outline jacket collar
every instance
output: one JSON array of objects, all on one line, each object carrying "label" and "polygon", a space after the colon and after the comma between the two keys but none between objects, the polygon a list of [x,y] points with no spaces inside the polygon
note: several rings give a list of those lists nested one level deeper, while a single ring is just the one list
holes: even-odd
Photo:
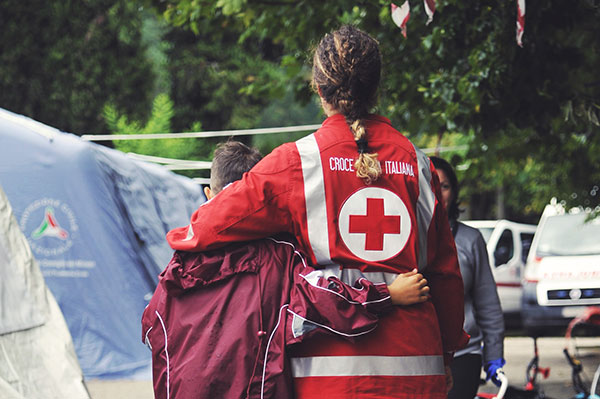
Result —
[{"label": "jacket collar", "polygon": [[[341,114],[335,114],[325,119],[323,123],[322,122],[322,127],[338,125],[339,124],[346,124],[345,117]],[[374,121],[391,125],[391,121],[387,118],[376,114],[369,114],[364,120],[370,121]]]}]

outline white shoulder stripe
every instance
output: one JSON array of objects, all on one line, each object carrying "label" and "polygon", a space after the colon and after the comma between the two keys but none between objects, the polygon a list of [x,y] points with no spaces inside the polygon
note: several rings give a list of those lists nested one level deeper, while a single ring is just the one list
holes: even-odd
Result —
[{"label": "white shoulder stripe", "polygon": [[431,182],[432,175],[431,171],[429,158],[419,149],[415,146],[415,151],[417,156],[419,180],[419,194],[417,202],[418,244],[418,269],[423,272],[427,265],[428,239],[428,232],[432,221],[435,204],[435,195],[432,189]]},{"label": "white shoulder stripe", "polygon": [[329,240],[328,220],[325,195],[323,172],[319,148],[314,133],[297,141],[296,144],[300,157],[301,161],[304,185],[305,207],[307,214],[307,225],[309,242],[318,264],[325,265],[331,263]]}]

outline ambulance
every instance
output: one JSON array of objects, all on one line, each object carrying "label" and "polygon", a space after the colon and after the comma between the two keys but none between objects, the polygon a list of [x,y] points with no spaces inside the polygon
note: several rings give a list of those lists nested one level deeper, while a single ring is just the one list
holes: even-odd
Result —
[{"label": "ambulance", "polygon": [[588,306],[600,306],[600,217],[593,217],[591,210],[573,209],[568,211],[561,205],[554,201],[544,209],[529,252],[523,278],[522,319],[524,328],[531,335],[542,335],[556,327],[565,327],[573,318],[582,314]]}]

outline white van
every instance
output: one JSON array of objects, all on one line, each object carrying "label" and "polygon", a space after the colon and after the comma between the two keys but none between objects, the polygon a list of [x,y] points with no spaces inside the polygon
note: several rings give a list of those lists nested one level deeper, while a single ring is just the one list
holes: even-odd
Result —
[{"label": "white van", "polygon": [[490,265],[495,279],[502,308],[505,316],[518,319],[521,313],[522,281],[523,270],[536,229],[536,225],[518,223],[503,219],[501,220],[485,220],[463,221],[467,225],[477,228],[482,234],[486,242]]},{"label": "white van", "polygon": [[528,258],[524,274],[522,312],[523,327],[531,334],[538,335],[550,327],[566,326],[571,319],[580,315],[589,305],[600,305],[600,217],[590,219],[590,213],[577,208],[567,212],[560,204],[555,203],[545,207]]}]

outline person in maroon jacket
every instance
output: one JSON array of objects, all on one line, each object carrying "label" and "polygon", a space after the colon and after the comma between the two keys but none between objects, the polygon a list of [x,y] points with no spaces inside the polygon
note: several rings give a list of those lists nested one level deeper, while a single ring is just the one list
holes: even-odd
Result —
[{"label": "person in maroon jacket", "polygon": [[[293,398],[293,391],[289,360],[286,355],[286,348],[315,335],[334,334],[351,340],[376,329],[379,315],[386,313],[393,304],[408,305],[427,301],[429,288],[423,276],[415,271],[400,275],[390,285],[374,284],[362,278],[352,288],[335,277],[310,267],[291,236],[279,236],[250,242],[233,244],[221,249],[196,253],[177,251],[161,276],[158,287],[142,318],[142,339],[152,350],[155,398]],[[211,170],[211,187],[204,190],[209,200],[232,181],[237,180],[261,158],[259,153],[238,142],[229,142],[217,148]]]}]

